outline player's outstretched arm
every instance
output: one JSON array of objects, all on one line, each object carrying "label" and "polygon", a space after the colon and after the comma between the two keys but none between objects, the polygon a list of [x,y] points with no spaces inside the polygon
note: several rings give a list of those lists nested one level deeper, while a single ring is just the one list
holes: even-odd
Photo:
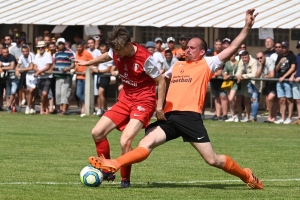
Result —
[{"label": "player's outstretched arm", "polygon": [[230,58],[239,48],[248,35],[255,21],[255,19],[258,14],[259,13],[255,13],[254,15],[255,9],[250,9],[246,11],[245,25],[244,27],[238,36],[232,41],[231,45],[220,53],[218,55],[219,59],[223,62],[225,62],[229,60]]},{"label": "player's outstretched arm", "polygon": [[108,55],[108,52],[107,52],[103,54],[102,54],[96,58],[93,59],[89,61],[78,60],[74,61],[79,65],[84,66],[93,66],[97,65],[101,63],[107,62],[113,59]]}]

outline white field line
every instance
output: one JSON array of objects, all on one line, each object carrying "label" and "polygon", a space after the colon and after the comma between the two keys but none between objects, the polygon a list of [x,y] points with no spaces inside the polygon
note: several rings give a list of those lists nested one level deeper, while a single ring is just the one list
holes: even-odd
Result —
[{"label": "white field line", "polygon": [[[175,184],[186,184],[205,183],[215,183],[234,182],[241,182],[241,180],[197,180],[195,181],[190,181],[176,182],[172,181],[152,182],[132,182],[133,185],[158,184],[168,184],[166,183]],[[81,182],[79,181],[77,182],[0,182],[0,185],[74,185],[81,184]],[[300,181],[300,178],[294,178],[292,179],[268,179],[260,180],[263,182],[287,182]],[[107,183],[110,184],[119,184],[119,182],[113,182],[111,183]],[[106,183],[106,181],[103,182]]]}]

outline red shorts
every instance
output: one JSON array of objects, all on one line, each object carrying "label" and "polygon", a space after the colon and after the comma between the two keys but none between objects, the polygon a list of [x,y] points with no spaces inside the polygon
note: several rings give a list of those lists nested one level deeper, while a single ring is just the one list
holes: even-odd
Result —
[{"label": "red shorts", "polygon": [[116,125],[118,130],[123,131],[128,123],[130,119],[135,119],[139,120],[144,124],[143,128],[147,127],[151,118],[152,117],[155,110],[156,103],[154,100],[153,103],[147,102],[143,102],[141,101],[137,103],[126,102],[126,103],[119,101],[117,103],[113,105],[111,109],[107,110],[104,115],[105,116],[111,119]]}]

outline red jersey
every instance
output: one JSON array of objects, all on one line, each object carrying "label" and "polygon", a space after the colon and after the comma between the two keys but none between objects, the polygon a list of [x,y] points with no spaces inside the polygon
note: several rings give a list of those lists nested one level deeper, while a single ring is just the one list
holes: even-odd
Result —
[{"label": "red jersey", "polygon": [[153,58],[149,52],[143,47],[137,44],[133,43],[133,45],[137,47],[135,54],[129,57],[120,58],[115,54],[113,50],[110,49],[109,56],[113,55],[112,57],[117,68],[119,72],[120,78],[124,86],[123,89],[119,95],[118,99],[121,101],[127,101],[134,102],[142,100],[153,101],[156,97],[156,83],[153,79],[160,75],[159,71]]}]

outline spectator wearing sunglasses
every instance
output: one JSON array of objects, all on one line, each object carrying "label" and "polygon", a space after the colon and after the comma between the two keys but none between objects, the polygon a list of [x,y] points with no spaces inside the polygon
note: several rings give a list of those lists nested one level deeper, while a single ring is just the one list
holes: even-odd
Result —
[{"label": "spectator wearing sunglasses", "polygon": [[[274,123],[278,124],[289,124],[293,121],[291,121],[293,109],[293,104],[292,83],[288,81],[286,82],[285,83],[284,79],[289,79],[294,72],[296,68],[296,56],[292,53],[294,52],[289,51],[289,44],[287,41],[283,41],[282,43],[281,41],[282,50],[282,54],[278,56],[278,57],[275,63],[277,75],[278,79],[279,77],[279,82],[277,82],[277,95],[279,99],[281,118]],[[288,115],[286,118],[286,110],[288,110]]]},{"label": "spectator wearing sunglasses", "polygon": [[[266,96],[266,104],[268,112],[268,116],[266,121],[264,121],[268,123],[272,123],[276,120],[277,100],[276,81],[261,81],[261,85],[260,89],[262,93],[262,94]],[[272,58],[268,57],[267,58],[265,54],[261,51],[256,54],[259,65],[256,75],[257,78],[274,78],[275,76],[275,62]]]},{"label": "spectator wearing sunglasses", "polygon": [[280,54],[282,54],[282,49],[281,42],[276,42],[275,45],[275,50],[276,52],[272,54],[271,53],[270,59],[271,57],[274,61],[275,63],[277,59]]}]

